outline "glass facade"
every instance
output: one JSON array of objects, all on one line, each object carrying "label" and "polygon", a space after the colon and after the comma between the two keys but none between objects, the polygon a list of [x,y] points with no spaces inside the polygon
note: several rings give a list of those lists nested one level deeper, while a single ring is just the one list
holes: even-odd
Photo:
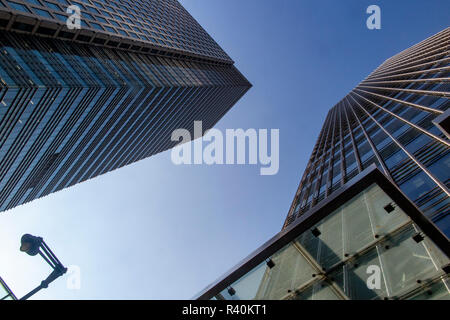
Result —
[{"label": "glass facade", "polygon": [[450,139],[445,125],[450,105],[450,61],[447,43],[450,39],[450,27],[387,60],[329,111],[293,201],[282,231],[258,249],[232,270],[198,295],[198,299],[233,300],[317,300],[450,299],[450,243],[448,237],[450,233]]},{"label": "glass facade", "polygon": [[[171,134],[175,129],[184,128],[193,133],[194,121],[201,120],[205,131],[214,126],[235,103],[248,91],[251,85],[232,63],[216,63],[212,60],[186,59],[172,55],[168,56],[69,41],[10,31],[0,32],[0,212],[148,157],[171,148],[178,143],[171,140]],[[181,7],[177,1],[145,1],[150,6],[163,6],[174,15],[178,15]],[[62,7],[58,1],[18,1],[17,4],[26,2],[26,9],[41,4],[54,9]],[[173,22],[167,21],[159,24],[163,27]],[[155,23],[162,19],[152,16]],[[89,1],[82,1],[88,9]],[[112,7],[115,1],[108,1]]]},{"label": "glass facade", "polygon": [[0,276],[0,300],[17,300],[17,299],[13,293],[6,284]]},{"label": "glass facade", "polygon": [[293,221],[325,199],[360,172],[374,163],[431,219],[437,224],[446,235],[450,237],[450,191],[450,141],[446,133],[433,123],[436,118],[446,112],[450,106],[450,64],[448,48],[445,44],[450,38],[450,27],[387,60],[330,110],[316,144],[287,217],[284,227],[289,226]]},{"label": "glass facade", "polygon": [[450,263],[449,259],[423,231],[379,185],[373,183],[303,232],[294,235],[294,239],[273,253],[258,257],[260,263],[238,279],[226,285],[225,289],[214,293],[214,299],[223,300],[337,300],[424,299],[450,299],[450,282],[445,268]]},{"label": "glass facade", "polygon": [[[76,0],[0,0],[0,11],[5,12],[4,19],[0,19],[0,27],[9,30],[17,30],[65,39],[104,45],[122,47],[126,49],[142,50],[146,51],[150,49],[163,55],[199,59],[213,61],[219,63],[229,64],[233,62],[230,58],[178,1],[174,0]],[[71,30],[66,27],[67,18],[75,12],[67,13],[68,6],[79,6],[81,18],[81,31]],[[9,25],[9,20],[17,20]],[[35,19],[26,19],[31,16]]]}]

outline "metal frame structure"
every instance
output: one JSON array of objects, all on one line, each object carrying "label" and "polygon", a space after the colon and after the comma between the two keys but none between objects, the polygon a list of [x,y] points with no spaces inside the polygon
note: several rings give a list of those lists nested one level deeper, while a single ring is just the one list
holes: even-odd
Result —
[{"label": "metal frame structure", "polygon": [[261,263],[267,260],[276,252],[292,241],[304,232],[310,229],[318,222],[358,194],[367,187],[375,183],[390,197],[433,242],[448,257],[450,257],[450,241],[408,198],[404,193],[373,164],[370,167],[364,170],[348,182],[341,188],[326,199],[306,212],[293,223],[265,243],[217,281],[212,284],[200,292],[194,299],[205,300],[210,299],[217,294],[228,287],[235,281],[239,279]]},{"label": "metal frame structure", "polygon": [[8,286],[0,276],[0,286],[2,286],[7,293],[7,295],[3,297],[0,297],[0,300],[6,300],[7,298],[11,298],[13,300],[17,300],[17,298],[14,294],[10,289]]},{"label": "metal frame structure", "polygon": [[[109,2],[68,0],[0,0],[0,29],[39,36],[65,40],[97,46],[125,49],[131,51],[204,63],[219,65],[230,65],[235,63],[206,32],[190,14],[175,0],[156,1],[152,0],[109,0]],[[69,5],[76,5],[81,9],[82,29],[69,30],[66,25],[66,19],[70,16],[65,12]],[[171,31],[167,32],[170,27]]]},{"label": "metal frame structure", "polygon": [[450,109],[447,109],[447,111],[439,116],[433,120],[433,123],[446,135],[449,140],[450,138]]}]

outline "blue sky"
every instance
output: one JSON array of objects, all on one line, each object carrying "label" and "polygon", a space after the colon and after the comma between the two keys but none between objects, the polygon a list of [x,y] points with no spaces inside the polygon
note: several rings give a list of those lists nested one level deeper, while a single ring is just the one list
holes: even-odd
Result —
[{"label": "blue sky", "polygon": [[[450,1],[375,1],[353,0],[340,1],[262,0],[182,0],[185,7],[236,62],[237,66],[254,86],[216,126],[222,130],[229,128],[280,128],[280,171],[275,176],[259,176],[259,166],[176,166],[171,163],[169,151],[9,211],[0,215],[0,274],[20,297],[46,277],[50,270],[40,258],[28,256],[18,251],[21,234],[30,233],[42,236],[64,264],[79,266],[81,271],[81,289],[68,290],[65,276],[34,297],[42,299],[188,299],[216,279],[280,230],[324,119],[328,110],[387,58],[447,27],[449,23]],[[366,29],[366,7],[374,3],[381,7],[382,30]]]}]

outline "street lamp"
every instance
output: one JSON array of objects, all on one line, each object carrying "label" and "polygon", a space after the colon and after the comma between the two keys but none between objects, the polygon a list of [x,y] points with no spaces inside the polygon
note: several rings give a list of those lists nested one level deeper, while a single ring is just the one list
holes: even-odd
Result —
[{"label": "street lamp", "polygon": [[44,288],[47,288],[50,283],[67,272],[67,268],[65,268],[62,264],[56,257],[46,244],[41,237],[36,237],[29,234],[24,234],[21,239],[21,245],[20,250],[32,256],[36,256],[38,254],[52,267],[53,271],[46,279],[41,282],[41,284],[23,297],[19,300],[26,300],[39,291]]}]

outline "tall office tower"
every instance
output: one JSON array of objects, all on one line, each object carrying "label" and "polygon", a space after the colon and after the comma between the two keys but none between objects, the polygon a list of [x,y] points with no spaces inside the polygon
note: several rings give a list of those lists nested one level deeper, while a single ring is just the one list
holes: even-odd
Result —
[{"label": "tall office tower", "polygon": [[201,292],[198,299],[439,299],[450,299],[450,243],[446,234],[450,234],[449,210],[450,160],[449,146],[450,96],[450,27],[389,59],[388,59],[329,111],[282,230],[224,276]]},{"label": "tall office tower", "polygon": [[179,127],[193,131],[194,120],[202,120],[204,130],[214,126],[251,86],[235,67],[233,62],[227,55],[176,0],[84,0],[80,1],[58,0],[0,0],[0,212],[105,173],[171,148],[178,142],[171,141],[171,132]]},{"label": "tall office tower", "polygon": [[328,197],[358,173],[374,163],[420,208],[425,215],[433,220],[450,237],[450,191],[450,123],[450,77],[450,27],[443,31],[396,55],[386,61],[329,111],[307,166],[284,226],[286,227],[299,216]]}]

